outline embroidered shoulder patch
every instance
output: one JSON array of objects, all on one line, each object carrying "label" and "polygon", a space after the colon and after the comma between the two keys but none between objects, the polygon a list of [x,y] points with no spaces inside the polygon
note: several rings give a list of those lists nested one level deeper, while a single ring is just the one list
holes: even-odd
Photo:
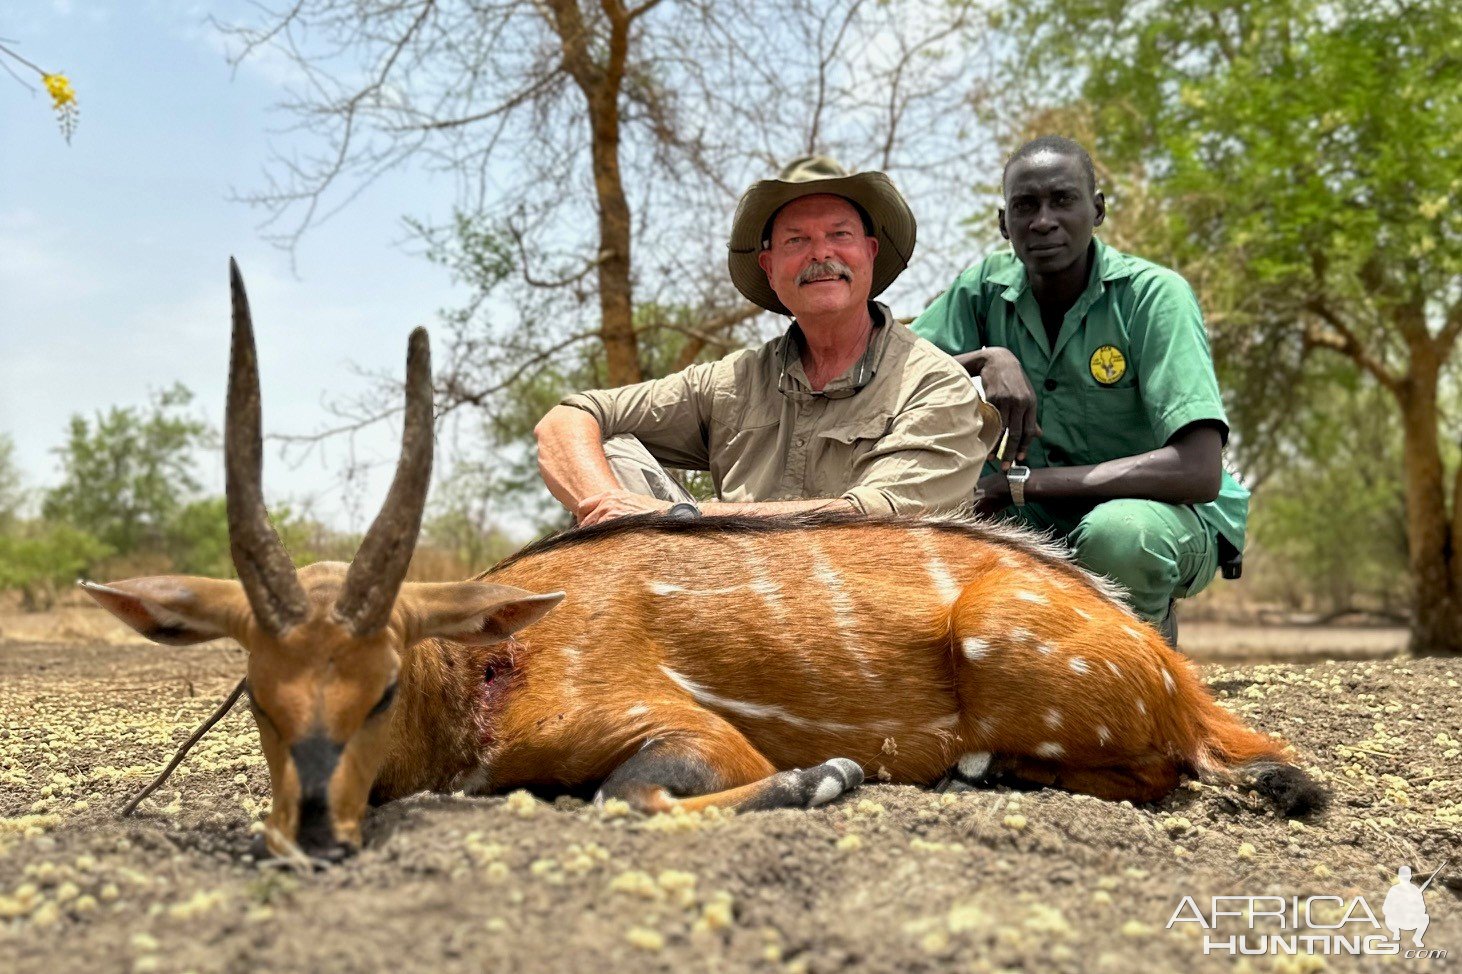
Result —
[{"label": "embroidered shoulder patch", "polygon": [[1115,384],[1125,375],[1127,364],[1124,355],[1115,345],[1103,345],[1092,354],[1089,364],[1091,374],[1098,383],[1105,385]]}]

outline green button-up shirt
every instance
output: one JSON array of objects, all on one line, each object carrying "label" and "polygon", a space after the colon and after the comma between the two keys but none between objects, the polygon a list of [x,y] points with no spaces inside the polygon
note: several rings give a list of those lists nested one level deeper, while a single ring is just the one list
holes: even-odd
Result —
[{"label": "green button-up shirt", "polygon": [[[963,273],[911,326],[915,332],[952,355],[992,346],[1009,348],[1020,361],[1036,395],[1042,435],[1030,445],[1027,464],[1036,467],[1095,464],[1156,449],[1189,423],[1207,419],[1228,427],[1199,306],[1190,286],[1176,272],[1094,241],[1095,254],[1088,286],[1065,316],[1052,348],[1023,264],[1012,251],[997,252]],[[1240,551],[1243,547],[1249,492],[1225,470],[1218,499],[1194,506],[1201,519]]]}]

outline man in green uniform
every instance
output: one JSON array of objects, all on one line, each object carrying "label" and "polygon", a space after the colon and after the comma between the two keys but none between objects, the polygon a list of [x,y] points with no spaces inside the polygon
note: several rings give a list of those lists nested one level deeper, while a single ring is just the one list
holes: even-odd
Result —
[{"label": "man in green uniform", "polygon": [[1221,562],[1236,569],[1247,517],[1248,492],[1224,470],[1221,453],[1229,431],[1199,308],[1190,286],[1175,272],[1113,249],[1092,236],[1106,216],[1090,157],[1076,141],[1048,135],[1022,146],[1005,166],[999,224],[1012,249],[992,255],[966,271],[912,325],[914,331],[956,357],[981,383],[1007,428],[1006,449],[983,471],[980,508],[1062,536],[1086,568],[1113,578],[1129,592],[1135,610],[1177,643],[1172,600],[1197,593],[1209,583]]}]

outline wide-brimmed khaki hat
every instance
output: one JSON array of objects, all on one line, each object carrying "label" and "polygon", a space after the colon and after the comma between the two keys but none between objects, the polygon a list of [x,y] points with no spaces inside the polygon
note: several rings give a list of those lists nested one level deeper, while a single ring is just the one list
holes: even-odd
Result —
[{"label": "wide-brimmed khaki hat", "polygon": [[871,296],[880,295],[906,268],[916,243],[916,221],[909,206],[885,173],[872,171],[849,174],[835,161],[825,156],[804,156],[788,164],[776,178],[758,181],[743,194],[736,210],[729,245],[728,266],[733,283],[745,297],[762,308],[781,314],[792,314],[777,297],[757,259],[769,221],[780,208],[801,197],[820,194],[841,196],[860,206],[870,219],[880,247],[873,266]]}]

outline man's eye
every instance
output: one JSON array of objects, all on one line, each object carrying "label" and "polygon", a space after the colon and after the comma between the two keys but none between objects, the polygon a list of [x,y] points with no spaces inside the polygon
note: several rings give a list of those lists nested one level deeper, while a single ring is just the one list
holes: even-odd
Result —
[{"label": "man's eye", "polygon": [[851,238],[852,234],[851,231],[843,230],[834,232],[830,235],[836,239],[846,239]]},{"label": "man's eye", "polygon": [[389,708],[394,701],[399,683],[393,682],[384,692],[381,698],[374,706],[367,716],[368,719],[379,715]]}]

